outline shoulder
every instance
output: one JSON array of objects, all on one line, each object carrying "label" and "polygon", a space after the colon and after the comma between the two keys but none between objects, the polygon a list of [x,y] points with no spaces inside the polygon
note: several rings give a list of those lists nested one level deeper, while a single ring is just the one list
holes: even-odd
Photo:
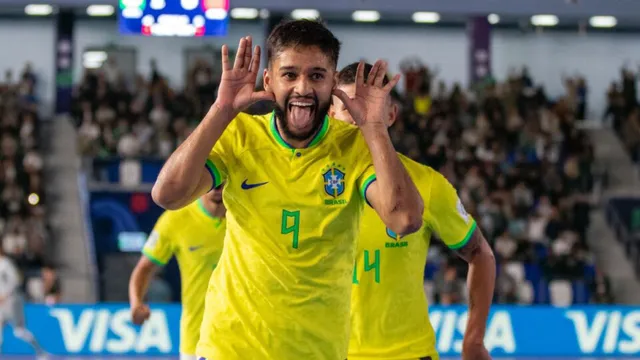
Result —
[{"label": "shoulder", "polygon": [[270,125],[271,113],[262,115],[252,115],[245,113],[239,113],[227,127],[224,133],[224,137],[234,146],[242,148],[244,146],[249,143],[255,143],[258,138],[258,140],[265,137],[270,132]]},{"label": "shoulder", "polygon": [[364,138],[360,130],[355,126],[328,116],[332,142],[339,146],[341,149],[356,148],[366,145]]},{"label": "shoulder", "polygon": [[426,186],[431,187],[435,183],[439,182],[440,178],[445,179],[442,175],[434,169],[429,166],[425,165],[413,160],[402,154],[398,153],[398,157],[404,166],[407,171],[409,175],[419,188]]}]

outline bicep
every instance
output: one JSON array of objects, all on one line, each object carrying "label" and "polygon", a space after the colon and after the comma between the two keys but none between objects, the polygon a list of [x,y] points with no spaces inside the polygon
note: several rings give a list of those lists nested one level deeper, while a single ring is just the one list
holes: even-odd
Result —
[{"label": "bicep", "polygon": [[[211,171],[201,173],[199,181],[193,193],[189,198],[187,204],[190,204],[195,201],[202,196],[206,194],[218,185],[216,185],[217,179],[216,181],[215,175],[211,173]],[[209,169],[209,167],[206,168]]]},{"label": "bicep", "polygon": [[493,253],[488,243],[479,228],[475,228],[471,234],[467,242],[462,246],[454,250],[454,252],[468,263],[471,263],[478,255],[483,254],[489,255],[493,256]]},{"label": "bicep", "polygon": [[151,259],[145,254],[143,254],[140,258],[135,268],[135,272],[143,275],[150,274],[156,271],[160,266]]}]

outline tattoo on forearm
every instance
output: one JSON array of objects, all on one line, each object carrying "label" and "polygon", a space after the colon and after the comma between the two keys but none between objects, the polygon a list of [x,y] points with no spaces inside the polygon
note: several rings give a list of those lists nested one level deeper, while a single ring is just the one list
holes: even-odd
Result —
[{"label": "tattoo on forearm", "polygon": [[481,251],[482,244],[485,240],[481,232],[476,229],[471,236],[471,237],[466,245],[459,249],[455,250],[455,253],[467,262],[469,262]]}]

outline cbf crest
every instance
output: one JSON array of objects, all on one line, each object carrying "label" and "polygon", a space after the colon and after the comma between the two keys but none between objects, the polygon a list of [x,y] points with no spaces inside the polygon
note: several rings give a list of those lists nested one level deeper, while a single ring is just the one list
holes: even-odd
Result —
[{"label": "cbf crest", "polygon": [[327,195],[336,198],[345,192],[345,169],[341,166],[333,163],[322,170],[322,174],[324,181],[324,189]]},{"label": "cbf crest", "polygon": [[408,241],[399,241],[405,236],[403,235],[399,235],[387,227],[386,232],[387,236],[394,240],[393,242],[385,242],[385,247],[388,248],[403,248],[408,246]]},{"label": "cbf crest", "polygon": [[403,237],[403,235],[400,235],[400,236],[393,231],[387,227],[386,230],[386,234],[392,239],[397,241]]}]

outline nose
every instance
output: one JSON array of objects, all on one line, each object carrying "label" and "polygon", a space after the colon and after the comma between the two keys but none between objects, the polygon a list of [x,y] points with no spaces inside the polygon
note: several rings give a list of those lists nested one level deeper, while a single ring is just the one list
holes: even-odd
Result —
[{"label": "nose", "polygon": [[312,89],[310,80],[305,76],[300,76],[297,81],[294,87],[294,93],[297,95],[302,97],[312,95],[313,91]]}]

